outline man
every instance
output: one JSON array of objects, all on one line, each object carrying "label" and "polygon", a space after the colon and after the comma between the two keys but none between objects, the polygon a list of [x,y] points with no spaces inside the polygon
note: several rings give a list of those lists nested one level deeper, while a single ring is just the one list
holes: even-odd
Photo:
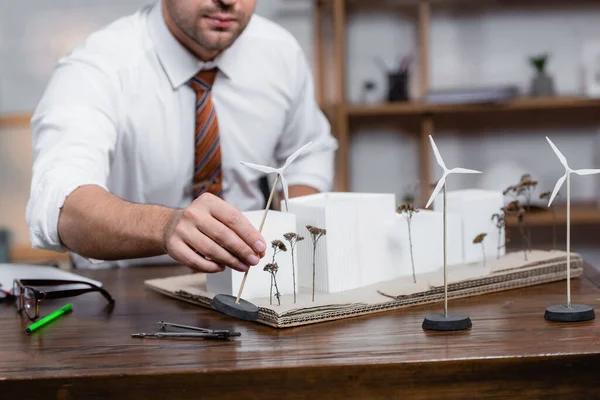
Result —
[{"label": "man", "polygon": [[125,259],[149,260],[163,254],[198,271],[216,272],[228,267],[243,272],[263,258],[268,244],[241,212],[261,208],[264,200],[257,183],[261,174],[240,164],[240,160],[266,165],[281,165],[290,154],[311,140],[313,144],[287,171],[291,197],[331,190],[334,152],[337,147],[326,120],[315,103],[312,76],[300,47],[286,30],[254,14],[255,0],[161,0],[92,34],[67,56],[60,60],[32,120],[34,160],[31,197],[26,210],[33,247],[74,252],[78,264],[86,260],[121,265]]}]

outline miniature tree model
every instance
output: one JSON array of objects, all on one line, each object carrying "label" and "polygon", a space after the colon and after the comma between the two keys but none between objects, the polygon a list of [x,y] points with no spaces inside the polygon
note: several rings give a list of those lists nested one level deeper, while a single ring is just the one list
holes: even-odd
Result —
[{"label": "miniature tree model", "polygon": [[[249,268],[245,273],[236,298],[232,296],[223,294],[219,294],[213,297],[211,304],[216,310],[239,319],[248,320],[256,320],[258,317],[258,306],[246,301],[239,303],[249,270]],[[259,229],[259,233],[261,233],[272,201],[274,196],[278,181],[281,180],[287,212],[288,194],[288,185],[283,173],[299,155],[308,147],[313,143],[310,142],[303,146],[287,158],[285,164],[280,168],[274,168],[250,163],[242,162],[241,163],[253,169],[268,173],[276,173],[276,178],[273,184],[264,212]]]},{"label": "miniature tree model", "polygon": [[[518,195],[522,195],[525,199],[525,204],[527,215],[530,215],[531,207],[531,200],[533,192],[538,183],[537,181],[533,180],[529,174],[526,174],[521,177],[521,180],[518,186],[517,193]],[[528,249],[531,253],[532,250],[531,229],[527,224],[527,220],[525,217],[524,222],[526,226],[527,236]]]},{"label": "miniature tree model", "polygon": [[[553,233],[552,231],[553,241],[552,250],[556,250],[556,215],[555,208],[553,207],[549,207],[551,210],[553,217]],[[549,199],[551,195],[552,191],[546,191],[542,193],[541,193],[539,197],[541,199]]]},{"label": "miniature tree model", "polygon": [[473,240],[473,244],[481,244],[483,259],[483,265],[485,268],[486,263],[485,250],[483,242],[484,239],[487,235],[487,233],[479,233]]},{"label": "miniature tree model", "polygon": [[600,174],[600,169],[586,169],[574,170],[570,168],[565,157],[548,137],[546,137],[547,141],[565,169],[565,174],[558,179],[548,204],[550,206],[566,179],[567,187],[567,231],[566,235],[567,271],[567,305],[554,305],[547,308],[545,314],[545,319],[560,322],[573,322],[590,320],[595,318],[595,312],[593,308],[589,306],[581,304],[571,304],[570,269],[570,174],[574,173],[581,176],[596,174]]},{"label": "miniature tree model", "polygon": [[537,181],[533,180],[529,174],[526,174],[521,177],[521,180],[518,186],[517,193],[519,195],[524,195],[526,202],[526,210],[528,213],[530,212],[531,200],[533,192],[538,183]]},{"label": "miniature tree model", "polygon": [[413,281],[416,284],[416,277],[414,261],[413,254],[412,237],[411,230],[411,221],[414,214],[418,212],[418,210],[414,208],[411,204],[405,203],[396,208],[397,213],[404,214],[406,217],[408,227],[409,239],[410,254],[412,267]]},{"label": "miniature tree model", "polygon": [[276,274],[278,270],[278,264],[276,263],[267,263],[263,269],[263,270],[270,273],[271,277],[270,296],[270,305],[272,305],[273,285],[275,285],[276,292],[275,295],[278,301],[278,305],[281,305],[280,300],[280,293],[279,293],[276,281]]},{"label": "miniature tree model", "polygon": [[524,228],[524,219],[526,211],[521,205],[519,201],[516,200],[511,202],[506,206],[502,209],[506,215],[513,216],[517,218],[518,223],[523,242],[524,259],[527,260],[527,252],[528,246],[527,242],[528,238]]},{"label": "miniature tree model", "polygon": [[[513,197],[513,201],[517,201],[521,204],[525,204],[524,212],[520,217],[520,221],[523,229],[522,234],[526,236],[525,242],[528,250],[532,252],[531,241],[531,233],[530,228],[527,224],[527,217],[531,210],[531,200],[534,190],[538,183],[538,182],[532,179],[530,174],[523,174],[518,184],[510,186],[504,190],[503,195],[510,195]],[[521,202],[520,197],[524,197],[524,202]]]},{"label": "miniature tree model", "polygon": [[454,168],[450,170],[447,169],[431,135],[430,134],[429,139],[438,164],[444,171],[442,177],[438,182],[426,206],[427,209],[434,199],[443,187],[443,250],[444,258],[443,262],[444,280],[444,313],[427,315],[424,320],[422,327],[426,329],[446,331],[467,329],[472,326],[471,321],[467,314],[455,313],[448,313],[447,272],[447,263],[446,248],[447,242],[446,234],[447,216],[446,179],[448,175],[459,173],[467,174],[482,173],[478,171],[461,168]]},{"label": "miniature tree model", "polygon": [[508,186],[503,192],[503,196],[512,195],[514,200],[518,200],[518,196],[516,195],[517,189],[518,188],[514,185],[510,185],[512,186]]},{"label": "miniature tree model", "polygon": [[278,305],[281,305],[280,300],[280,293],[279,293],[276,281],[276,274],[278,270],[278,265],[275,260],[276,254],[280,251],[287,251],[285,244],[279,240],[272,240],[273,255],[272,262],[266,265],[262,270],[269,272],[271,275],[270,301],[271,306],[272,304],[272,295],[273,285],[275,285],[276,293],[275,295],[278,301]]},{"label": "miniature tree model", "polygon": [[284,237],[290,244],[292,263],[293,280],[294,292],[293,291],[294,305],[296,302],[296,287],[295,272],[294,255],[294,251],[296,243],[300,241],[304,240],[304,237],[296,234],[295,232],[291,232],[284,234]]},{"label": "miniature tree model", "polygon": [[505,222],[504,213],[500,214],[501,213],[494,213],[491,218],[492,222],[496,220],[495,224],[499,232],[498,233],[497,257],[498,260],[500,257],[500,249],[502,248],[501,241],[501,234],[502,230],[505,226]]},{"label": "miniature tree model", "polygon": [[324,235],[325,235],[327,230],[308,225],[306,227],[310,234],[313,242],[313,267],[312,292],[312,300],[314,303],[315,291],[315,287],[316,265],[316,248],[318,240]]}]

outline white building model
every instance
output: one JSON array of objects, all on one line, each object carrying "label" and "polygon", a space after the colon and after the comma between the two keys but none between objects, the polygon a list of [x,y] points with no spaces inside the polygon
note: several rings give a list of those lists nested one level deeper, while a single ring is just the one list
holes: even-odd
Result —
[{"label": "white building model", "polygon": [[398,271],[390,261],[387,250],[388,245],[386,228],[390,221],[395,219],[395,194],[340,193],[325,193],[289,199],[289,212],[296,214],[297,233],[305,237],[305,241],[298,243],[298,264],[301,287],[312,288],[312,271],[313,243],[307,225],[324,229],[328,232],[318,241],[316,250],[316,268],[315,291],[328,293],[344,291],[357,288],[398,276]]},{"label": "white building model", "polygon": [[[500,256],[505,255],[504,242],[504,229],[499,230],[491,219],[492,215],[496,213],[501,213],[501,209],[504,205],[504,195],[500,192],[483,190],[479,189],[449,191],[447,195],[448,202],[447,213],[459,216],[462,226],[462,252],[460,262],[466,264],[480,261],[483,257],[480,245],[475,246],[472,242],[475,237],[482,232],[487,234],[483,242],[486,259],[496,258],[498,254],[498,247],[500,247]],[[443,196],[438,196],[434,202],[434,210],[443,211]]]},{"label": "white building model", "polygon": [[[286,243],[282,236],[289,231],[304,237],[303,241],[297,243],[295,252],[296,282],[297,287],[312,289],[313,275],[313,242],[306,226],[311,225],[327,231],[316,244],[316,269],[315,290],[321,293],[342,292],[402,277],[412,282],[412,267],[410,249],[411,240],[417,283],[420,275],[440,269],[443,265],[443,221],[441,195],[434,204],[434,211],[421,209],[412,217],[410,242],[406,216],[396,212],[397,201],[394,194],[332,192],[293,198],[288,201],[289,212],[269,211],[263,230],[263,236],[269,245],[275,238]],[[498,236],[504,238],[504,229],[499,231],[491,217],[494,213],[500,213],[504,198],[501,192],[478,190],[448,191],[448,228],[447,265],[481,263],[483,256],[480,245],[473,244],[474,237],[480,233],[487,233],[484,243],[487,259],[497,258]],[[271,262],[273,253],[271,247],[258,266],[251,267],[242,297],[247,299],[269,297],[270,274],[262,270],[265,264]],[[208,290],[213,293],[237,294],[243,274],[228,268],[220,273],[207,275]],[[278,264],[277,282],[281,295],[288,295],[293,293],[291,256],[289,247],[287,252],[278,253],[275,260]],[[255,226],[259,225],[263,210],[244,213]]]}]

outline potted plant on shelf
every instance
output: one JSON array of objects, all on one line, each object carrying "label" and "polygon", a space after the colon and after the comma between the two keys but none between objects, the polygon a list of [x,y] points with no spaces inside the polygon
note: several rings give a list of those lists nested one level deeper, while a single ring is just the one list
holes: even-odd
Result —
[{"label": "potted plant on shelf", "polygon": [[553,78],[546,73],[546,67],[548,59],[548,54],[541,54],[541,55],[530,57],[530,64],[532,65],[536,72],[531,84],[531,96],[538,97],[551,96],[555,95],[554,82]]}]

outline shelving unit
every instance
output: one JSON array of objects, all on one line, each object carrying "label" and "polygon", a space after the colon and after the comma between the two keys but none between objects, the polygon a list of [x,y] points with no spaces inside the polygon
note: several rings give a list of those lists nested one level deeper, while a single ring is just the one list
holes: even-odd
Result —
[{"label": "shelving unit", "polygon": [[[335,190],[349,191],[349,150],[353,122],[369,118],[389,117],[413,119],[419,129],[414,132],[417,140],[419,157],[419,180],[421,184],[420,199],[428,199],[431,189],[431,155],[428,135],[434,135],[436,118],[453,117],[465,119],[489,113],[499,114],[508,117],[513,114],[531,111],[554,114],[558,111],[570,113],[575,111],[591,113],[600,108],[600,99],[575,96],[560,96],[544,98],[533,98],[525,97],[498,104],[427,104],[420,101],[415,101],[370,105],[349,104],[346,95],[346,22],[348,13],[355,8],[397,6],[416,8],[417,17],[419,84],[419,100],[429,91],[429,40],[431,8],[437,3],[468,0],[380,0],[361,3],[355,0],[314,0],[314,18],[315,80],[318,103],[330,120],[334,132],[340,144],[336,159],[336,175]],[[571,213],[572,223],[600,223],[600,211],[597,204],[572,204]],[[529,221],[534,227],[552,224],[553,219],[551,211],[545,210],[532,215]],[[557,223],[566,222],[566,216],[561,207],[557,206]],[[332,37],[325,36],[324,22],[332,24]],[[515,226],[515,221],[507,220],[508,226]],[[325,82],[329,87],[331,93],[326,92]],[[596,120],[600,124],[600,112]],[[512,4],[522,4],[513,0]]]},{"label": "shelving unit", "polygon": [[[529,112],[554,118],[559,111],[562,115],[571,115],[576,112],[585,113],[596,121],[594,110],[600,110],[600,100],[577,96],[564,96],[545,98],[521,98],[498,104],[450,104],[442,105],[428,104],[418,101],[369,105],[348,104],[346,93],[346,21],[349,13],[367,8],[402,7],[415,9],[417,17],[418,62],[419,68],[418,97],[422,98],[429,88],[429,38],[431,9],[438,4],[451,2],[474,3],[482,0],[310,0],[314,3],[315,71],[316,94],[318,101],[331,123],[333,131],[339,142],[339,148],[336,160],[336,190],[349,191],[349,150],[353,124],[367,119],[376,120],[382,117],[409,120],[418,146],[419,180],[422,184],[420,198],[428,199],[431,188],[431,154],[428,136],[434,134],[436,126],[450,117],[463,122],[485,115],[493,114],[501,117],[503,121],[513,121],[516,125],[528,118]],[[600,210],[594,203],[581,204],[573,203],[572,208],[572,222],[578,224],[589,223],[600,224]],[[30,114],[16,114],[0,115],[0,128],[10,126],[29,126]],[[532,215],[530,221],[534,226],[546,226],[552,221],[552,214],[548,209]],[[561,205],[556,205],[558,223],[564,222],[566,218]],[[525,4],[525,0],[502,0],[513,5]],[[331,36],[325,26],[326,22],[331,29]],[[556,5],[562,1],[552,0]],[[596,120],[600,123],[600,112]],[[527,0],[529,4],[537,0]],[[287,0],[297,2],[301,0]]]},{"label": "shelving unit", "polygon": [[406,115],[410,116],[421,117],[451,114],[467,114],[498,112],[522,111],[535,110],[548,111],[553,110],[600,109],[600,99],[593,99],[584,97],[568,96],[563,97],[541,98],[521,98],[502,103],[494,104],[452,104],[446,105],[430,104],[417,102],[397,103],[393,103],[373,105],[351,105],[347,107],[347,113],[349,118],[391,115]]}]

